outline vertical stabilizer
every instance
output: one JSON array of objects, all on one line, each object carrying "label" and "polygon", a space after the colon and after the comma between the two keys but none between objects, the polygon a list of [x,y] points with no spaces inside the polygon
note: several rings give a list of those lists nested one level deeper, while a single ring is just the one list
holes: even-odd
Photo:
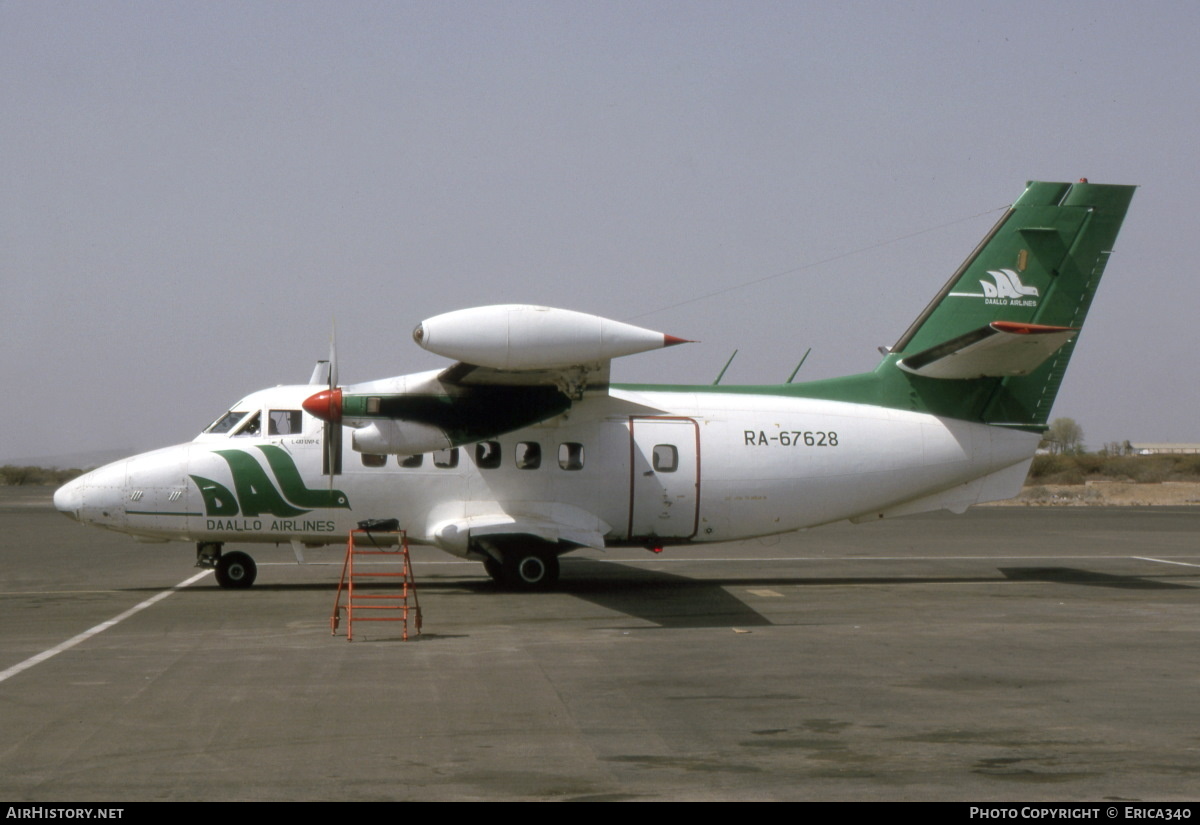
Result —
[{"label": "vertical stabilizer", "polygon": [[1068,363],[1136,187],[1135,186],[1032,182],[871,373],[775,387],[778,394],[865,404],[1036,431],[1044,429]]},{"label": "vertical stabilizer", "polygon": [[933,412],[987,423],[1034,427],[1044,426],[1135,188],[1131,186],[1030,182],[1024,192],[895,345],[877,372],[906,371],[910,390]]}]

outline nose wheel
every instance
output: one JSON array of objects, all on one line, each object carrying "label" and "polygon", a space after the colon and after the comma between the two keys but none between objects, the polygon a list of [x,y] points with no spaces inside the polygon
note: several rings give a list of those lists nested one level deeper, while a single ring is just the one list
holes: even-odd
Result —
[{"label": "nose wheel", "polygon": [[237,551],[222,554],[222,544],[215,542],[204,542],[197,545],[197,567],[214,568],[216,581],[223,589],[245,589],[252,586],[257,576],[257,567],[252,557],[243,552]]},{"label": "nose wheel", "polygon": [[222,555],[217,561],[215,569],[215,576],[218,583],[222,588],[231,589],[245,589],[251,587],[256,579],[257,571],[256,564],[248,554],[239,551],[235,551]]}]

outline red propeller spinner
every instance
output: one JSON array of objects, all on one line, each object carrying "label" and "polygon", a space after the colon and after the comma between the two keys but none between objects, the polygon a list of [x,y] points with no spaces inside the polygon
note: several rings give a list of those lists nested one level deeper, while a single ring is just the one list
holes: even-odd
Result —
[{"label": "red propeller spinner", "polygon": [[307,398],[302,405],[304,410],[315,417],[328,422],[340,422],[342,418],[342,388],[333,389],[323,390]]}]

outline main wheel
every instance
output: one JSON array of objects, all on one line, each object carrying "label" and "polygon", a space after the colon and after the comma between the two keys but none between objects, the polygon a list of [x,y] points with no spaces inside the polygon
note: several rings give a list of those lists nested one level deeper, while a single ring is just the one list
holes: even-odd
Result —
[{"label": "main wheel", "polygon": [[522,590],[547,590],[557,582],[559,575],[559,561],[557,555],[551,550],[515,548],[506,552],[503,570],[505,583],[512,587]]},{"label": "main wheel", "polygon": [[216,562],[215,573],[218,584],[223,588],[230,589],[245,589],[251,587],[256,578],[257,572],[256,564],[248,554],[237,551],[222,554]]}]

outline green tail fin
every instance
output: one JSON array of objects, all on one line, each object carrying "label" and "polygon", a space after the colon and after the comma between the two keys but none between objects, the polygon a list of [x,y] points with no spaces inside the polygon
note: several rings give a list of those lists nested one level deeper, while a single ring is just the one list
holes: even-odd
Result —
[{"label": "green tail fin", "polygon": [[873,374],[811,383],[797,394],[866,402],[993,424],[1034,428],[1044,428],[1071,355],[1135,189],[1131,186],[1032,182],[894,346]]},{"label": "green tail fin", "polygon": [[[971,336],[975,330],[1004,328],[1038,332],[1079,329],[1084,322],[1134,192],[1133,186],[1030,182],[1026,190],[895,346],[882,366],[893,366],[922,353],[936,353],[939,346]],[[941,395],[950,389],[963,403],[956,415],[994,424],[1045,426],[1076,341],[1074,336],[1027,374],[975,379],[932,379],[912,375],[913,384],[936,383],[924,391]],[[975,388],[942,386],[968,383],[987,385]]]}]

